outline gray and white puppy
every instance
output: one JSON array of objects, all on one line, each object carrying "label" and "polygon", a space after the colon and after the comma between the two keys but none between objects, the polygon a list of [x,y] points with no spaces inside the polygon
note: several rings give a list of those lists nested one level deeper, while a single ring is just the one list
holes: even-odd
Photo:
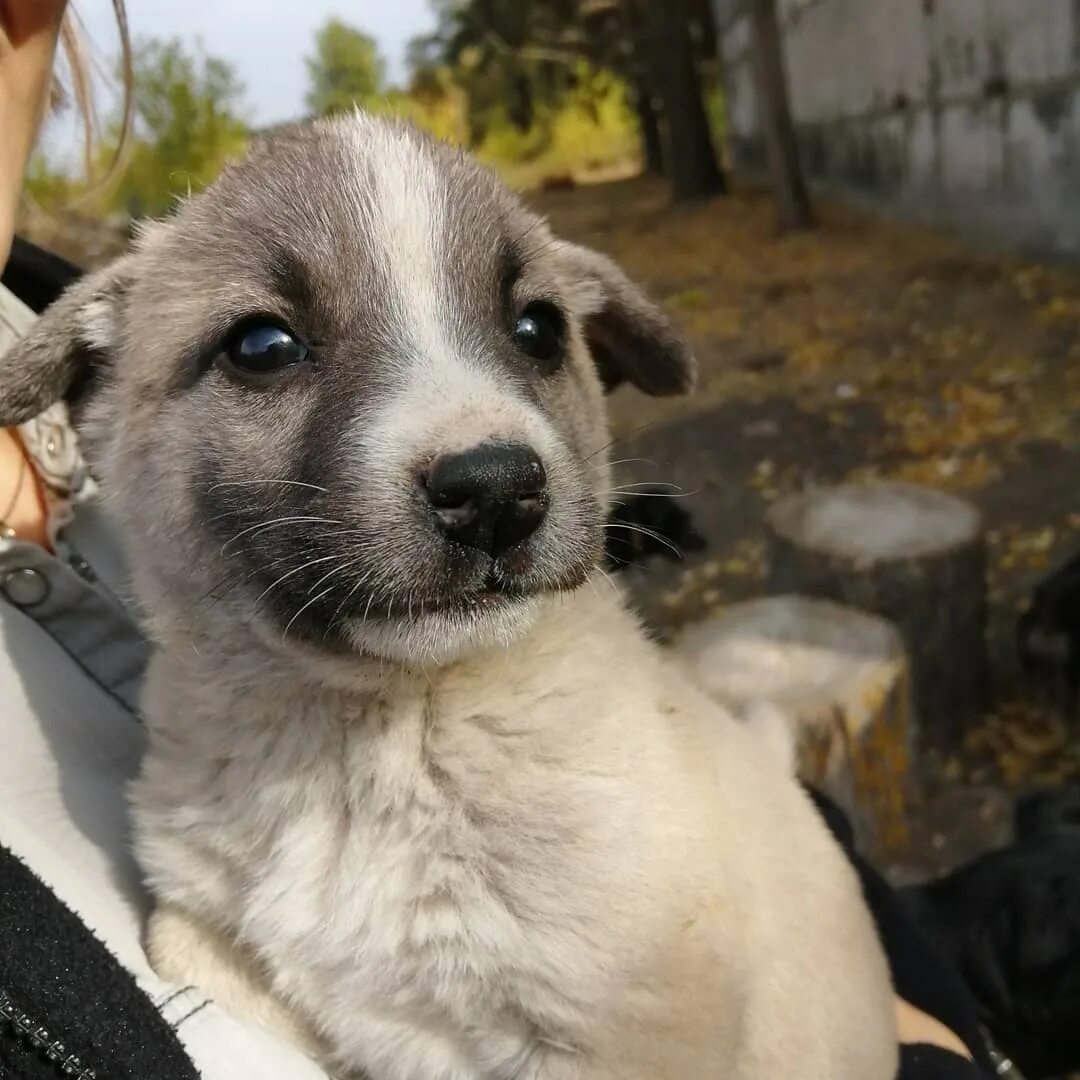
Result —
[{"label": "gray and white puppy", "polygon": [[625,380],[652,394],[685,391],[693,380],[693,358],[661,312],[605,257],[562,241],[469,158],[403,126],[358,115],[274,136],[138,240],[131,254],[70,289],[0,366],[0,421],[20,421],[63,394],[73,398],[88,452],[128,542],[137,588],[157,645],[144,700],[150,747],[132,798],[137,851],[158,905],[147,942],[158,969],[304,1041],[335,1071],[380,1080],[649,1080],[715,1076],[735,1080],[892,1080],[897,1054],[890,978],[854,875],[767,739],[715,707],[646,638],[607,581],[594,579],[610,489],[603,387]]}]

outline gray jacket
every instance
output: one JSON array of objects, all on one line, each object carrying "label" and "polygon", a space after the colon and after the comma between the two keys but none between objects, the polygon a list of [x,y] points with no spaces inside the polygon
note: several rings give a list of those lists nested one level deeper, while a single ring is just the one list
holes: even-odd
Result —
[{"label": "gray jacket", "polygon": [[[140,939],[149,901],[129,847],[125,787],[138,769],[144,739],[138,716],[139,681],[150,649],[130,613],[130,595],[118,541],[97,504],[60,406],[24,433],[50,494],[50,513],[56,553],[7,537],[0,538],[0,822],[0,843],[18,855],[91,929],[135,979],[177,1033],[204,1080],[247,1080],[254,1076],[292,1080],[318,1080],[326,1075],[295,1049],[223,1012],[197,988],[172,986],[156,978],[144,954]],[[0,287],[0,353],[22,334],[35,316],[14,297]]]}]

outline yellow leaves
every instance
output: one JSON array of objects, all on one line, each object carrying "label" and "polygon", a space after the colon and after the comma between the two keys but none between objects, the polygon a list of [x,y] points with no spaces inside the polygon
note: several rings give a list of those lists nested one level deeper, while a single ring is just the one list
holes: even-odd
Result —
[{"label": "yellow leaves", "polygon": [[[1069,777],[1080,773],[1080,749],[1070,737],[1068,726],[1056,710],[1037,710],[1029,702],[1011,701],[1003,704],[979,725],[966,733],[963,745],[967,755],[991,764],[1008,787],[1016,788],[1033,783],[1060,783]],[[958,779],[960,770],[958,765],[953,767]]]},{"label": "yellow leaves", "polygon": [[[1032,439],[1075,445],[1080,431],[1080,271],[1066,266],[1042,266],[970,252],[950,239],[909,226],[875,221],[825,202],[822,228],[804,235],[776,238],[770,201],[756,191],[669,212],[665,186],[644,181],[579,191],[550,207],[556,230],[612,253],[662,297],[697,349],[702,372],[697,393],[687,399],[647,400],[627,394],[611,399],[618,433],[736,400],[786,399],[821,420],[822,439],[866,447],[864,460],[885,475],[970,492],[993,483],[1028,461],[1019,448]],[[774,456],[778,477],[755,473],[750,483],[766,497],[787,485],[788,454],[779,443]],[[773,351],[785,358],[783,364],[749,367],[745,359]],[[816,474],[816,447],[808,446],[801,467]]]},{"label": "yellow leaves", "polygon": [[773,461],[768,458],[758,462],[751,475],[750,481],[752,486],[759,489],[770,487],[775,474],[775,465]]},{"label": "yellow leaves", "polygon": [[1051,560],[1051,553],[1057,539],[1057,532],[1053,527],[1047,526],[1038,530],[1026,532],[1010,530],[1001,534],[996,546],[998,552],[997,567],[1001,570],[1044,570],[1049,567]]},{"label": "yellow leaves", "polygon": [[812,338],[795,345],[790,352],[793,365],[804,372],[815,373],[823,372],[836,365],[841,355],[841,350],[836,341],[824,338]]},{"label": "yellow leaves", "polygon": [[1045,268],[1040,266],[1029,266],[1020,269],[1015,272],[1012,279],[1017,291],[1022,299],[1030,303],[1035,301],[1044,284],[1046,276]]},{"label": "yellow leaves", "polygon": [[1045,366],[1031,357],[1022,355],[1012,355],[1005,358],[992,358],[976,367],[976,375],[984,378],[996,389],[1024,389],[1037,382],[1045,372]]},{"label": "yellow leaves", "polygon": [[716,612],[730,599],[729,592],[736,589],[745,596],[747,583],[760,583],[768,570],[764,542],[753,540],[739,541],[728,554],[709,559],[694,567],[684,569],[675,588],[660,598],[672,625],[680,625]]},{"label": "yellow leaves", "polygon": [[1075,324],[1080,320],[1080,298],[1055,296],[1036,311],[1036,316],[1041,322],[1049,324],[1064,322]]},{"label": "yellow leaves", "polygon": [[738,338],[744,331],[743,313],[738,308],[722,304],[706,295],[703,290],[689,290],[680,302],[672,297],[668,303],[682,314],[678,316],[684,327],[691,335],[704,339],[732,340]]},{"label": "yellow leaves", "polygon": [[700,288],[689,288],[676,293],[669,297],[669,303],[678,311],[690,311],[700,308],[705,304],[706,298],[704,290]]},{"label": "yellow leaves", "polygon": [[976,490],[985,486],[1000,476],[1001,468],[984,453],[979,451],[975,455],[935,457],[903,462],[887,472],[889,479],[945,488],[956,491]]},{"label": "yellow leaves", "polygon": [[999,467],[981,447],[1016,435],[1019,422],[1002,392],[983,388],[971,383],[950,382],[943,386],[938,401],[904,398],[885,403],[884,417],[893,430],[887,440],[914,460],[902,463],[895,471],[896,477],[916,482],[945,484],[959,489],[980,487],[998,475]]}]

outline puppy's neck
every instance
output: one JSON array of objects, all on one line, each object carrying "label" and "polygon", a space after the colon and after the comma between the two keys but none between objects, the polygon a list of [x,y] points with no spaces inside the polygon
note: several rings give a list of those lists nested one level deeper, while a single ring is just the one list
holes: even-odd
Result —
[{"label": "puppy's neck", "polygon": [[456,685],[490,685],[492,671],[512,672],[523,665],[536,666],[539,650],[552,675],[560,668],[560,658],[581,656],[581,637],[604,632],[601,627],[612,619],[627,619],[622,594],[604,578],[573,591],[543,598],[532,623],[514,640],[471,649],[439,663],[426,658],[394,659],[341,648],[333,649],[282,636],[271,627],[222,619],[193,632],[169,633],[160,651],[186,672],[185,680],[209,686],[228,687],[257,696],[276,691],[289,697],[331,694],[354,699],[366,699],[398,693],[412,684],[426,693],[451,680]]}]

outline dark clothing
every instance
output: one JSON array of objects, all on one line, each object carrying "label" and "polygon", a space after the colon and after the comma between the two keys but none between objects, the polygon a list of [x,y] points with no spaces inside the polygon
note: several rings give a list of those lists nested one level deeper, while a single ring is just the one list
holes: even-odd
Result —
[{"label": "dark clothing", "polygon": [[984,1041],[981,1037],[972,1000],[959,975],[939,953],[919,925],[906,899],[894,891],[856,852],[851,827],[843,813],[821,794],[810,790],[811,796],[833,834],[855,867],[886,953],[897,994],[911,1005],[937,1019],[956,1034],[972,1053],[975,1065],[947,1052],[928,1047],[905,1047],[899,1080],[977,1080],[994,1075]]},{"label": "dark clothing", "polygon": [[22,1080],[93,1080],[198,1080],[198,1075],[172,1029],[129,974],[83,924],[19,859],[6,849],[0,848],[0,1029],[0,1077]]}]

